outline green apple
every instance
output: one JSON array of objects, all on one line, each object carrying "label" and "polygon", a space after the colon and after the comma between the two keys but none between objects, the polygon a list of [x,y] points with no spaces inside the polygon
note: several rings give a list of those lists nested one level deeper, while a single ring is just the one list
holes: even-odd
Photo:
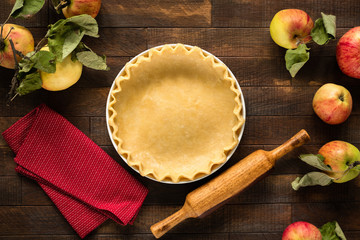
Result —
[{"label": "green apple", "polygon": [[284,9],[275,14],[271,22],[270,27],[270,33],[272,38],[275,43],[282,47],[289,49],[295,49],[299,44],[308,42],[312,39],[310,35],[311,31],[314,26],[313,21],[307,13],[301,10],[297,9]]},{"label": "green apple", "polygon": [[331,167],[332,172],[326,172],[330,177],[334,178],[333,182],[340,183],[349,181],[353,179],[359,175],[360,171],[351,167],[357,166],[360,162],[360,153],[358,149],[353,145],[347,142],[337,140],[333,141],[327,143],[320,148],[319,153],[325,158],[323,163]]},{"label": "green apple", "polygon": [[[2,31],[2,37],[0,40],[0,66],[11,69],[15,69],[15,62],[13,50],[10,43],[10,39],[13,41],[15,49],[25,55],[30,52],[34,51],[34,39],[30,31],[27,29],[25,27],[13,24],[4,24]],[[18,54],[17,57],[18,62],[22,59]]]},{"label": "green apple", "polygon": [[322,240],[322,236],[320,231],[317,227],[312,224],[302,221],[298,221],[300,222],[295,222],[289,225],[284,231],[282,236],[282,240]]},{"label": "green apple", "polygon": [[67,0],[70,1],[70,4],[61,10],[66,18],[67,18],[83,14],[87,14],[95,18],[98,14],[100,10],[101,6],[101,0]]},{"label": "green apple", "polygon": [[332,125],[337,124],[343,123],[350,115],[352,110],[352,98],[350,93],[347,89],[342,86],[334,84],[328,83],[318,89],[314,96],[312,105],[315,112],[324,122]]},{"label": "green apple", "polygon": [[[49,73],[41,71],[40,72],[42,83],[42,88],[51,91],[60,91],[68,88],[76,83],[80,79],[82,72],[83,65],[77,60],[73,61],[71,58],[71,55],[69,55],[61,62],[56,63],[56,73]],[[45,51],[49,51],[49,48],[47,46],[41,49],[41,50]]]}]

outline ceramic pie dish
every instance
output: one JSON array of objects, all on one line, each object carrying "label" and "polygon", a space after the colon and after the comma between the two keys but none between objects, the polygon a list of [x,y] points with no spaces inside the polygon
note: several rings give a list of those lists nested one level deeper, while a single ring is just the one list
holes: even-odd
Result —
[{"label": "ceramic pie dish", "polygon": [[167,183],[185,183],[195,181],[211,174],[221,167],[230,157],[235,150],[242,136],[245,120],[245,106],[240,87],[231,71],[221,61],[211,54],[197,47],[180,44],[170,44],[152,48],[140,54],[127,63],[115,79],[109,93],[106,112],[108,129],[112,143],[124,161],[131,167],[142,175],[157,181]]}]

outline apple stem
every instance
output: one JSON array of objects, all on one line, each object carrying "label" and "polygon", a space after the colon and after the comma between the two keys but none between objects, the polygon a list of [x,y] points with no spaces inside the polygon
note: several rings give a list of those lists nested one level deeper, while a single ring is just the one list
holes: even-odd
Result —
[{"label": "apple stem", "polygon": [[13,51],[13,53],[15,64],[15,68],[18,68],[18,62],[16,56],[17,52],[18,52],[15,48],[14,44],[11,38],[9,38],[9,41]]},{"label": "apple stem", "polygon": [[59,4],[55,6],[54,7],[57,12],[60,13],[60,9],[61,10],[66,7],[70,5],[71,3],[71,1],[69,0],[60,0]]},{"label": "apple stem", "polygon": [[35,52],[37,52],[43,47],[44,43],[47,39],[48,38],[42,38],[36,46],[35,48]]},{"label": "apple stem", "polygon": [[19,63],[18,63],[16,55],[18,54],[18,52],[15,48],[14,44],[10,36],[9,40],[11,47],[12,47],[15,64],[15,68],[16,70],[14,75],[11,81],[11,88],[8,94],[7,105],[8,107],[10,104],[10,102],[19,94],[14,94],[19,83],[18,84],[18,80],[17,76],[19,71]]},{"label": "apple stem", "polygon": [[297,45],[304,44],[306,43],[303,41],[303,40],[307,38],[308,37],[309,37],[309,35],[307,36],[301,37],[303,38],[296,37],[297,43]]},{"label": "apple stem", "polygon": [[14,27],[11,27],[9,31],[4,39],[5,40],[8,38],[11,32],[11,31],[15,29]]},{"label": "apple stem", "polygon": [[[2,26],[6,24],[9,20],[11,16],[11,13],[7,18],[2,25]],[[1,32],[1,38],[2,36],[2,30]]]}]

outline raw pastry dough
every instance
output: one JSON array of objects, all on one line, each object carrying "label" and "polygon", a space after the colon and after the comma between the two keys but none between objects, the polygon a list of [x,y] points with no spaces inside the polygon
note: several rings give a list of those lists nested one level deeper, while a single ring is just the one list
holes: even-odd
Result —
[{"label": "raw pastry dough", "polygon": [[128,164],[139,171],[141,175],[150,177],[160,181],[170,181],[175,182],[192,180],[208,174],[226,161],[227,156],[237,144],[240,130],[244,122],[241,113],[240,93],[236,86],[235,81],[230,75],[225,65],[215,60],[213,56],[206,54],[198,47],[187,47],[181,44],[175,46],[165,45],[160,49],[150,49],[148,53],[126,64],[124,73],[117,77],[110,97],[109,112],[109,123],[113,139],[118,147],[118,152],[126,159]]}]

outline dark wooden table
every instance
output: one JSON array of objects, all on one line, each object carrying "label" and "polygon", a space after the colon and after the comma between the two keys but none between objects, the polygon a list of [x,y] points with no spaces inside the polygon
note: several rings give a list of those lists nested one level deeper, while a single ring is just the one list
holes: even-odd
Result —
[{"label": "dark wooden table", "polygon": [[[97,19],[100,26],[100,39],[85,40],[98,53],[107,54],[110,72],[98,72],[85,69],[81,80],[68,90],[60,92],[49,92],[41,90],[27,96],[17,98],[11,107],[6,107],[4,98],[13,71],[0,69],[0,133],[39,104],[44,102],[63,115],[106,151],[125,168],[148,187],[150,192],[133,226],[121,226],[109,220],[89,235],[86,239],[154,239],[148,227],[172,213],[182,205],[187,193],[211,179],[256,149],[271,149],[286,140],[302,128],[306,129],[312,137],[311,143],[279,160],[275,169],[264,179],[217,211],[203,219],[192,219],[175,228],[163,239],[245,239],[249,240],[268,239],[280,239],[285,227],[295,221],[304,220],[319,226],[329,221],[337,220],[350,240],[360,239],[360,188],[359,178],[345,184],[334,184],[327,187],[311,187],[296,192],[291,189],[290,182],[298,176],[312,170],[296,157],[301,153],[316,153],[319,147],[329,141],[337,139],[348,141],[360,148],[360,135],[359,80],[351,79],[341,73],[335,59],[336,40],[324,47],[311,45],[311,59],[293,80],[285,69],[284,50],[271,41],[268,27],[273,16],[277,11],[287,8],[297,8],[305,10],[314,20],[320,17],[320,12],[337,15],[338,36],[344,34],[349,28],[360,25],[360,4],[359,0],[326,1],[306,0],[302,1],[220,0],[157,0],[153,1],[113,0],[103,0],[101,12]],[[105,107],[108,91],[117,73],[130,58],[151,47],[167,43],[178,42],[198,46],[220,57],[234,73],[240,83],[246,101],[247,115],[245,131],[239,147],[227,164],[213,176],[196,183],[181,185],[171,185],[161,184],[142,177],[125,165],[112,146],[107,133],[105,119]],[[0,136],[0,239],[79,239],[65,219],[36,183],[14,172],[14,155]],[[325,82],[334,82],[349,88],[354,100],[353,113],[345,123],[337,126],[325,125],[313,112],[311,104],[315,91]],[[58,17],[48,4],[34,19],[10,21],[26,25],[33,33],[37,42],[45,34],[47,25],[56,21]],[[5,19],[11,8],[11,0],[0,1],[1,21]]]}]

